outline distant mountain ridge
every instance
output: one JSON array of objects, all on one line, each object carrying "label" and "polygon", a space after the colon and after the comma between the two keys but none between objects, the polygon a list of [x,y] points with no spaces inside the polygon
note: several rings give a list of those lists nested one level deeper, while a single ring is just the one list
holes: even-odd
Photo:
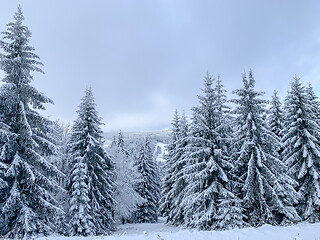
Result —
[{"label": "distant mountain ridge", "polygon": [[[127,141],[131,142],[133,140],[141,140],[145,138],[145,137],[149,137],[151,141],[160,142],[166,144],[168,143],[170,137],[171,129],[162,129],[164,130],[146,131],[130,131],[128,132],[122,131],[123,137],[124,135],[124,140]],[[104,135],[106,145],[109,145],[112,141],[114,137],[114,136],[118,137],[119,132],[105,132]]]}]

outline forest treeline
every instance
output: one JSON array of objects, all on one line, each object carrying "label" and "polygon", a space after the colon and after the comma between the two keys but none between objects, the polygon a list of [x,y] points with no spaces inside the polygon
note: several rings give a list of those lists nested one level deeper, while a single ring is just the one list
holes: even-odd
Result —
[{"label": "forest treeline", "polygon": [[189,122],[184,114],[175,113],[164,167],[155,161],[151,142],[148,137],[132,146],[126,143],[121,132],[106,149],[100,120],[91,88],[87,88],[77,111],[77,118],[71,126],[58,123],[41,116],[37,110],[45,110],[45,104],[53,104],[52,100],[32,86],[32,72],[42,72],[40,59],[29,44],[31,33],[23,23],[23,14],[20,6],[14,16],[14,21],[8,24],[0,44],[3,51],[0,60],[0,68],[5,74],[0,87],[0,236],[19,239],[27,239],[37,236],[56,234],[71,236],[105,235],[113,233],[117,224],[129,223],[156,222],[159,216],[165,216],[168,224],[208,230],[222,230],[266,224],[285,225],[303,221],[316,222],[320,220],[320,188],[319,184],[320,160],[320,105],[311,85],[303,86],[298,77],[294,78],[283,103],[279,100],[276,90],[270,101],[263,99],[263,92],[255,91],[255,81],[252,70],[242,76],[243,87],[233,91],[234,99],[228,100],[220,76],[213,78],[209,73],[205,76],[202,94],[198,96],[198,105],[192,108],[192,116]]}]

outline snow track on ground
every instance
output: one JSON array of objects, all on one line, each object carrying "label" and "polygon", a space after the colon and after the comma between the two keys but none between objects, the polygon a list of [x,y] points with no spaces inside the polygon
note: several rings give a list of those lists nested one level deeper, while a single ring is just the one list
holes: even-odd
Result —
[{"label": "snow track on ground", "polygon": [[251,228],[237,229],[225,231],[202,231],[180,228],[164,224],[164,220],[160,219],[159,223],[152,224],[148,223],[138,224],[127,224],[119,226],[117,231],[112,236],[98,237],[64,237],[56,236],[39,238],[36,240],[320,240],[320,223],[313,224],[305,223],[284,227],[267,225],[257,228]]}]

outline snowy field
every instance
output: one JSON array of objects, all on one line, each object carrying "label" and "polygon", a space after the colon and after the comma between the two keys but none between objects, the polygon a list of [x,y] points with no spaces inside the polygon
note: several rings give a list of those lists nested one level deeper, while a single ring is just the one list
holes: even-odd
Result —
[{"label": "snowy field", "polygon": [[164,220],[160,219],[159,223],[153,224],[131,224],[121,225],[117,231],[112,236],[100,237],[49,237],[37,238],[37,240],[113,240],[320,240],[320,223],[312,224],[303,223],[296,225],[285,227],[265,225],[258,228],[252,228],[238,229],[226,231],[199,231],[179,228],[164,224]]}]

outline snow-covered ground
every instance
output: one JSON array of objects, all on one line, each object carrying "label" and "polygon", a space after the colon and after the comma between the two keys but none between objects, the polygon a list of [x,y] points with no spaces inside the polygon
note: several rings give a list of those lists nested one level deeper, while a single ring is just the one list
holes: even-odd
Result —
[{"label": "snow-covered ground", "polygon": [[201,231],[179,228],[164,224],[164,220],[160,219],[159,223],[151,224],[131,224],[121,225],[117,231],[112,236],[100,237],[46,237],[36,239],[38,240],[116,240],[320,240],[320,223],[313,224],[305,223],[286,227],[265,225],[258,228],[253,228],[237,229],[226,231]]}]

